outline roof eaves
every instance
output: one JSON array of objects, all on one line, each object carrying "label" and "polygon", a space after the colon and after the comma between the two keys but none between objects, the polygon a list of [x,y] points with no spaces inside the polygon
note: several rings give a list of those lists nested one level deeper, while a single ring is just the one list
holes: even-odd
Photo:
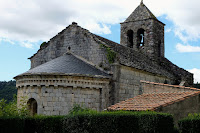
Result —
[{"label": "roof eaves", "polygon": [[119,23],[122,24],[132,22],[144,21],[152,19],[155,20],[160,23],[164,25],[164,26],[167,25],[157,19],[153,18],[150,18],[146,19],[133,21],[128,21]]},{"label": "roof eaves", "polygon": [[84,77],[82,76],[86,77],[99,78],[111,79],[111,76],[107,76],[97,75],[83,74],[69,73],[33,73],[35,74],[29,73],[24,73],[26,74],[21,74],[14,77],[14,79],[19,78],[17,77],[30,76],[69,76]]}]

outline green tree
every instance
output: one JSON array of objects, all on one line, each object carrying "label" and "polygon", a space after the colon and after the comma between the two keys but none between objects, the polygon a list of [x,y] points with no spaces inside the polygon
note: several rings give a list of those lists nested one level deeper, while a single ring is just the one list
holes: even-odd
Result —
[{"label": "green tree", "polygon": [[16,83],[16,81],[12,81],[12,80],[7,82],[5,81],[0,81],[0,99],[5,99],[6,101],[6,103],[8,103],[12,101],[13,99],[13,95],[16,94],[17,94]]},{"label": "green tree", "polygon": [[26,102],[27,101],[26,98],[21,98],[23,99],[19,102],[21,103],[18,107],[17,104],[17,98],[15,94],[14,99],[14,100],[8,103],[6,103],[6,100],[2,99],[0,101],[0,117],[4,116],[8,117],[13,116],[21,116],[23,117],[30,116],[30,113],[28,109],[28,106]]}]

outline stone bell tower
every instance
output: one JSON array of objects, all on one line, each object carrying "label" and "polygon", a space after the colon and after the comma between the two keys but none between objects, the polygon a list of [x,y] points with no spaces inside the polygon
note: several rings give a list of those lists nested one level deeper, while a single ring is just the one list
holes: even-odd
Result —
[{"label": "stone bell tower", "polygon": [[128,18],[122,23],[121,24],[121,40],[120,42],[121,44],[134,49],[134,50],[144,53],[142,54],[147,54],[150,58],[159,57],[164,57],[164,28],[165,24],[164,24],[157,19],[152,13],[143,3],[143,1],[141,1],[140,5],[136,8]]}]

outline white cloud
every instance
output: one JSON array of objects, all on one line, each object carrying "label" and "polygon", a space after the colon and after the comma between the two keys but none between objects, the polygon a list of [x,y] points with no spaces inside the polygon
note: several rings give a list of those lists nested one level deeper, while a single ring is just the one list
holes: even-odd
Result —
[{"label": "white cloud", "polygon": [[15,0],[8,0],[4,1],[0,0],[0,15],[1,19],[0,24],[0,38],[6,38],[10,40],[20,41],[22,46],[32,47],[30,44],[26,45],[22,42],[28,41],[30,42],[47,41],[56,34],[74,21],[78,22],[79,25],[90,30],[92,32],[100,34],[111,34],[110,25],[115,24],[121,22],[124,15],[127,10],[122,10],[122,5],[114,0],[109,1],[103,0],[72,0],[74,1],[66,0],[51,1],[47,0],[19,0],[21,1]]},{"label": "white cloud", "polygon": [[196,82],[200,83],[200,69],[195,68],[188,70],[188,71],[194,74],[194,83],[198,83]]},{"label": "white cloud", "polygon": [[165,1],[153,0],[151,1],[146,1],[152,11],[155,12],[155,15],[160,16],[164,14],[167,16],[168,20],[171,20],[174,24],[176,28],[175,31],[176,35],[185,42],[189,41],[193,41],[199,38],[200,38],[200,22],[199,24],[200,18],[200,13],[199,15],[200,9],[198,5],[200,4],[200,1],[196,0],[189,0],[191,1],[185,0],[169,0]]},{"label": "white cloud", "polygon": [[10,44],[14,45],[16,43],[14,41],[10,40],[7,38],[1,38],[0,36],[0,42],[8,42]]},{"label": "white cloud", "polygon": [[[6,38],[9,40],[15,40],[23,42],[27,41],[32,42],[36,42],[40,40],[44,41],[48,40],[74,21],[75,21],[81,26],[88,29],[92,32],[102,34],[111,34],[110,26],[113,24],[117,24],[124,21],[139,4],[141,0],[128,0],[124,1],[116,0],[72,0],[55,0],[57,1],[48,0],[0,0],[0,37]],[[200,10],[199,5],[200,5],[200,1],[194,0],[175,0],[177,1],[171,0],[164,1],[156,0],[152,0],[150,1],[144,0],[145,5],[157,16],[166,15],[168,19],[174,23],[176,28],[175,33],[182,41],[186,42],[190,40],[195,40],[200,38],[200,13],[199,15]],[[170,32],[172,30],[168,29],[166,32]]]},{"label": "white cloud", "polygon": [[31,43],[25,42],[21,42],[20,46],[21,45],[23,47],[33,49],[33,44]]},{"label": "white cloud", "polygon": [[176,49],[180,52],[182,53],[189,52],[200,52],[200,46],[195,46],[187,45],[183,45],[179,43],[176,45]]},{"label": "white cloud", "polygon": [[173,29],[169,28],[164,31],[167,33],[168,33],[172,31],[172,30]]},{"label": "white cloud", "polygon": [[99,24],[92,24],[94,25],[87,24],[89,25],[85,25],[86,29],[89,29],[94,32],[98,34],[111,34],[111,32],[110,27],[104,24],[102,24],[102,26]]},{"label": "white cloud", "polygon": [[23,47],[27,48],[32,49],[34,48],[34,44],[38,49],[38,47],[37,43],[39,42],[35,42],[23,41],[9,40],[8,38],[0,38],[0,44],[5,44],[5,42],[13,45],[18,45],[18,44]]}]

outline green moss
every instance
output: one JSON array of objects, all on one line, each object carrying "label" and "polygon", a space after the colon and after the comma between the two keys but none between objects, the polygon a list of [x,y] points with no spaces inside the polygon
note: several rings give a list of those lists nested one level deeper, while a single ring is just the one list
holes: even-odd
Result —
[{"label": "green moss", "polygon": [[103,63],[101,63],[103,62],[99,63],[98,67],[99,65],[99,67],[103,67]]},{"label": "green moss", "polygon": [[39,46],[42,47],[43,47],[47,45],[47,44],[48,43],[44,42]]},{"label": "green moss", "polygon": [[103,44],[101,44],[101,47],[106,49],[107,55],[106,53],[107,57],[107,58],[110,64],[113,63],[114,63],[116,57],[116,53],[110,48]]}]

